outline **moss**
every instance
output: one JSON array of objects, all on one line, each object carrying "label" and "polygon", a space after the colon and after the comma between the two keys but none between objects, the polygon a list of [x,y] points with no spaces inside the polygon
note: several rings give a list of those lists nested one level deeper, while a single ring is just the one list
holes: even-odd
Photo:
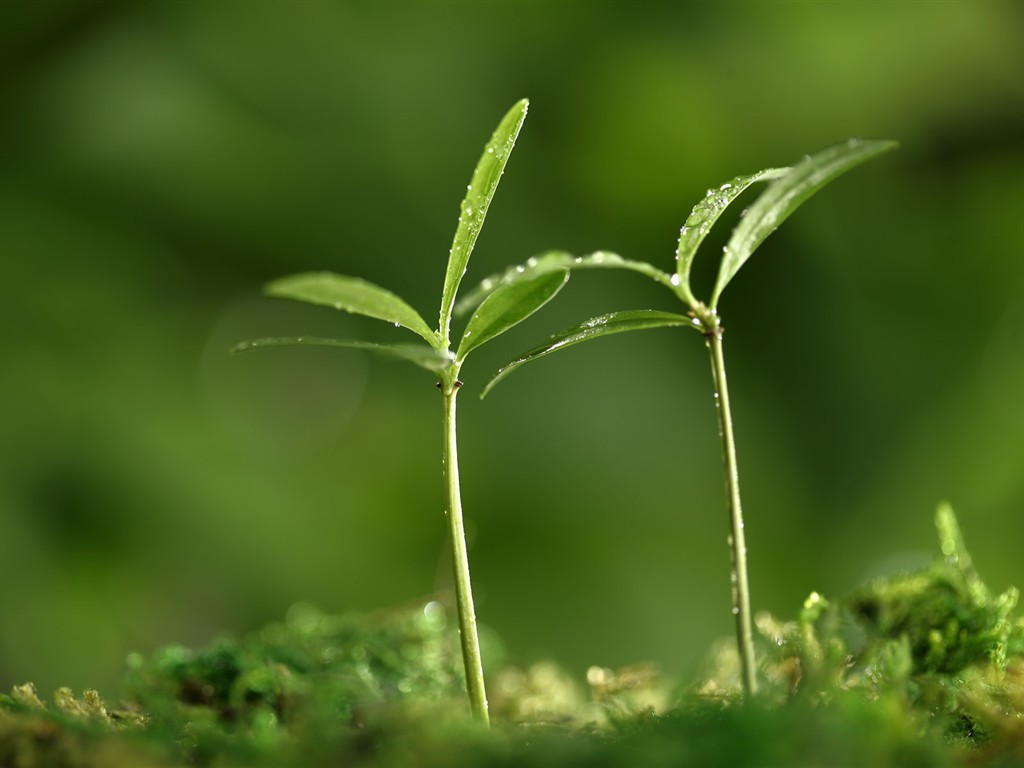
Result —
[{"label": "moss", "polygon": [[762,696],[744,705],[739,698],[739,671],[734,642],[724,642],[711,654],[708,675],[701,683],[670,696],[671,683],[644,663],[616,671],[594,666],[581,682],[548,661],[525,668],[506,666],[491,679],[493,729],[483,729],[471,720],[464,700],[461,653],[444,608],[436,603],[368,616],[329,616],[305,605],[294,608],[284,620],[240,638],[224,637],[197,651],[175,645],[128,661],[129,704],[112,709],[92,690],[79,697],[62,688],[48,707],[29,684],[0,697],[0,766],[76,768],[235,766],[602,766],[981,766],[996,768],[1024,765],[1024,621],[1015,616],[1017,590],[992,593],[976,573],[951,510],[943,506],[937,516],[941,553],[928,569],[872,582],[846,596],[829,600],[813,593],[792,622],[759,615]]},{"label": "moss", "polygon": [[85,691],[81,699],[76,698],[69,689],[62,688],[54,695],[54,707],[50,708],[39,698],[31,683],[14,687],[10,696],[0,696],[0,766],[15,768],[105,768],[109,766],[134,766],[138,768],[153,768],[170,765],[143,740],[145,717],[130,709],[110,711],[95,691]]},{"label": "moss", "polygon": [[[990,591],[976,572],[952,510],[945,504],[935,514],[941,553],[925,570],[876,580],[832,602],[813,592],[796,621],[783,623],[765,613],[756,621],[762,637],[762,673],[771,683],[768,697],[777,705],[806,702],[825,707],[850,696],[888,708],[897,719],[909,724],[925,738],[939,741],[965,762],[989,765],[1024,765],[1024,620],[1014,615],[1019,593],[1014,587],[998,594]],[[734,653],[725,647],[713,655],[712,672],[700,688],[703,694],[729,700],[737,689]]]}]

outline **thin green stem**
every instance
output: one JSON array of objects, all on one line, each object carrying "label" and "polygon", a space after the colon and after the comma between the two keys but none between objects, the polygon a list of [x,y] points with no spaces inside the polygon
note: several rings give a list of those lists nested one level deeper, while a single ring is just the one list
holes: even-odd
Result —
[{"label": "thin green stem", "polygon": [[461,383],[454,379],[451,384],[442,385],[444,409],[444,450],[443,455],[446,486],[447,512],[453,557],[453,567],[460,636],[470,708],[474,716],[482,723],[489,724],[488,708],[484,683],[482,661],[472,593],[462,509],[458,465],[456,430],[456,399]]},{"label": "thin green stem", "polygon": [[746,559],[746,550],[739,484],[737,460],[722,344],[723,330],[714,314],[708,313],[704,320],[714,382],[716,407],[722,444],[726,491],[730,522],[729,544],[731,549],[732,573],[733,612],[736,622],[737,641],[744,692],[748,699],[757,692],[753,638]]}]

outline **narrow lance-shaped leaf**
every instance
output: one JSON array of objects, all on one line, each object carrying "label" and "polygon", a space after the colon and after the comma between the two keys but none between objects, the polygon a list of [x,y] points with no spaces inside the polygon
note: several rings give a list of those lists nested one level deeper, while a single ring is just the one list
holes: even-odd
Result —
[{"label": "narrow lance-shaped leaf", "polygon": [[507,284],[494,291],[480,306],[467,323],[456,357],[458,361],[464,360],[470,351],[502,333],[533,314],[558,293],[569,279],[569,271],[562,270],[557,272],[540,273],[529,280]]},{"label": "narrow lance-shaped leaf", "polygon": [[689,286],[689,277],[693,260],[699,246],[715,223],[733,200],[755,182],[776,179],[787,173],[789,168],[763,170],[754,174],[737,176],[715,189],[708,189],[704,198],[694,206],[684,225],[681,229],[676,252],[676,273],[679,277],[679,284],[686,301],[692,305],[696,303]]},{"label": "narrow lance-shaped leaf", "polygon": [[265,292],[270,296],[290,299],[325,306],[386,321],[406,328],[418,334],[433,346],[437,346],[437,337],[418,313],[401,298],[383,288],[362,279],[326,272],[296,274],[278,279],[267,285]]},{"label": "narrow lance-shaped leaf", "polygon": [[358,340],[352,340],[307,336],[296,337],[270,337],[241,342],[230,350],[231,355],[258,349],[273,347],[318,346],[365,350],[389,357],[393,357],[410,362],[429,371],[437,373],[449,365],[452,360],[450,354],[444,354],[432,347],[420,344],[381,344]]},{"label": "narrow lance-shaped leaf", "polygon": [[559,350],[585,341],[623,332],[664,327],[680,326],[697,327],[690,316],[652,310],[630,310],[612,313],[594,318],[559,332],[550,337],[547,342],[521,355],[511,363],[498,370],[485,385],[481,393],[482,399],[497,383],[522,365]]},{"label": "narrow lance-shaped leaf", "polygon": [[527,112],[528,100],[522,99],[506,114],[489,140],[477,165],[460,208],[457,230],[454,237],[446,271],[439,316],[439,330],[442,341],[448,344],[451,316],[456,294],[494,194]]},{"label": "narrow lance-shaped leaf", "polygon": [[671,283],[670,276],[645,262],[627,260],[612,252],[600,251],[585,256],[577,257],[563,251],[551,251],[529,259],[523,264],[511,267],[504,272],[493,275],[484,280],[468,294],[457,302],[454,313],[459,316],[473,309],[492,293],[501,287],[532,279],[541,274],[564,271],[598,268],[617,268],[638,271],[670,287]]},{"label": "narrow lance-shaped leaf", "polygon": [[788,173],[771,183],[753,204],[733,232],[725,250],[716,284],[709,306],[715,308],[722,291],[758,246],[805,201],[828,183],[852,168],[878,155],[895,148],[898,144],[892,141],[851,139],[846,142],[828,148],[802,161]]}]

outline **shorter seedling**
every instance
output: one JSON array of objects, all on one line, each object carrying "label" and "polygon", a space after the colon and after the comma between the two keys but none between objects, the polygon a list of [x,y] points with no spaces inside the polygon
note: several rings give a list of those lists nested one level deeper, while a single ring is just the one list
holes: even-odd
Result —
[{"label": "shorter seedling", "polygon": [[[723,329],[716,306],[724,289],[755,250],[802,203],[842,173],[896,146],[895,142],[852,139],[808,157],[792,168],[764,170],[751,175],[739,176],[709,191],[693,209],[679,233],[674,274],[669,274],[645,262],[627,260],[611,252],[576,258],[562,254],[551,254],[487,280],[458,306],[464,312],[497,291],[546,273],[589,268],[620,268],[642,273],[666,287],[689,308],[686,315],[650,310],[619,311],[590,319],[553,335],[543,344],[523,354],[497,372],[486,385],[481,396],[485,396],[496,383],[526,363],[575,344],[621,332],[683,325],[701,333],[709,349],[725,474],[726,493],[730,522],[729,544],[732,560],[733,607],[744,689],[748,697],[757,691],[744,532],[735,443],[722,345]],[[755,182],[769,182],[765,190],[743,215],[724,249],[716,284],[707,303],[697,300],[690,287],[690,270],[699,245],[730,203]]]},{"label": "shorter seedling", "polygon": [[470,578],[460,490],[456,432],[456,397],[462,384],[458,376],[469,353],[533,314],[553,297],[567,283],[568,269],[551,269],[496,287],[470,316],[455,352],[451,350],[450,329],[455,297],[490,204],[527,112],[528,102],[524,98],[506,114],[485,147],[460,208],[456,233],[450,250],[440,304],[438,329],[432,330],[414,308],[393,293],[359,278],[324,272],[298,274],[277,280],[266,286],[267,295],[311,303],[379,319],[414,332],[426,343],[400,344],[313,337],[266,338],[239,344],[234,352],[277,346],[314,345],[365,349],[407,360],[437,376],[443,404],[443,460],[446,485],[446,506],[452,550],[456,599],[469,702],[474,715],[486,724],[488,716],[482,664]]}]

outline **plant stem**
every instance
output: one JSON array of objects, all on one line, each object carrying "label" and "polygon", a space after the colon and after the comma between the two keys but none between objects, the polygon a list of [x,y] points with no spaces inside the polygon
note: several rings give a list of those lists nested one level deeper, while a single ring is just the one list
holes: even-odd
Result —
[{"label": "plant stem", "polygon": [[482,662],[471,585],[462,509],[458,465],[456,430],[456,397],[462,382],[455,381],[442,387],[444,410],[444,445],[443,456],[447,495],[447,513],[453,558],[453,567],[460,636],[470,708],[474,716],[482,723],[489,724],[488,708],[484,683]]},{"label": "plant stem", "polygon": [[748,699],[757,692],[753,638],[746,559],[746,552],[736,453],[722,344],[723,329],[712,314],[705,322],[707,344],[710,352],[715,391],[716,408],[722,445],[727,501],[730,518],[730,530],[729,543],[731,551],[733,607],[736,623],[737,643],[741,667],[741,676],[745,694]]}]

